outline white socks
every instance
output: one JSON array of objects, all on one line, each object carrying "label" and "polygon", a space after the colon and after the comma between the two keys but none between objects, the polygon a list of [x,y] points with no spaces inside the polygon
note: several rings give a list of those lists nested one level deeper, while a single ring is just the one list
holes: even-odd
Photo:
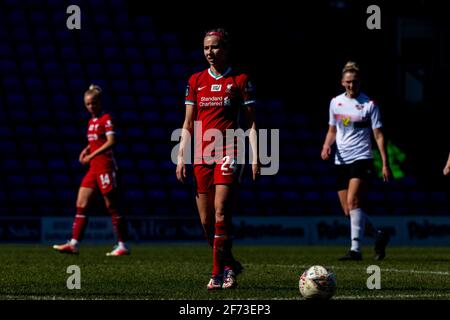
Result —
[{"label": "white socks", "polygon": [[365,229],[365,223],[366,215],[361,208],[357,208],[350,211],[351,233],[351,251],[361,252],[361,245]]},{"label": "white socks", "polygon": [[79,240],[73,239],[70,240],[70,245],[76,246],[77,247],[79,242],[77,241]]},{"label": "white socks", "polygon": [[123,242],[119,241],[118,244],[119,248],[122,249],[127,249],[127,247],[125,243],[126,242]]}]

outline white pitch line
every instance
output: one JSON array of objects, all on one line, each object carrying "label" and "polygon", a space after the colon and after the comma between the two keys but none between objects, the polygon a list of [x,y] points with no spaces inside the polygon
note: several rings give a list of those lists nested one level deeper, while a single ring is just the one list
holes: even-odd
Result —
[{"label": "white pitch line", "polygon": [[[437,275],[442,275],[446,276],[450,275],[450,272],[446,271],[426,271],[422,270],[404,269],[381,268],[379,269],[382,271],[388,272],[407,273],[424,274]],[[299,268],[303,269],[308,268],[312,265],[293,265],[273,264],[265,264],[262,266],[275,267],[279,267],[284,268],[282,267],[293,268]],[[354,268],[344,267],[330,266],[325,266],[333,270],[364,270],[366,269]],[[255,265],[253,264],[248,264],[251,265]],[[262,265],[257,265],[260,266]]]}]

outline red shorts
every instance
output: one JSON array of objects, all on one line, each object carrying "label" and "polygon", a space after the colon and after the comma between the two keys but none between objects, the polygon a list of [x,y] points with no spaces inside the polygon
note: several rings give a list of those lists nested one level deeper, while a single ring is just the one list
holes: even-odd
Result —
[{"label": "red shorts", "polygon": [[230,184],[239,183],[241,178],[242,171],[243,165],[237,165],[234,160],[231,161],[226,159],[226,156],[221,162],[213,164],[207,165],[208,164],[200,165],[194,165],[194,175],[197,193],[205,193],[209,192],[214,185],[224,184],[226,185]]},{"label": "red shorts", "polygon": [[81,187],[89,188],[94,189],[99,189],[103,195],[105,195],[113,190],[117,188],[116,179],[116,175],[115,171],[108,171],[100,173],[96,173],[89,170],[84,177],[81,183]]}]

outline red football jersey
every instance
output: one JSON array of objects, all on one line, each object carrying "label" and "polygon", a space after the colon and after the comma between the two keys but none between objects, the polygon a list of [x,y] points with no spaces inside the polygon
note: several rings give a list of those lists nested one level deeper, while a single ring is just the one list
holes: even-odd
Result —
[{"label": "red football jersey", "polygon": [[[226,129],[237,129],[240,110],[242,106],[256,104],[254,87],[247,74],[234,72],[230,67],[221,75],[217,76],[209,68],[203,71],[195,74],[190,77],[186,91],[186,97],[185,104],[194,106],[195,117],[195,121],[201,121],[202,136],[209,129],[216,129],[225,134]],[[201,136],[195,136],[195,157],[197,161],[206,147],[211,148],[211,141],[202,141]],[[225,156],[227,147],[225,141],[223,142],[224,148],[223,154]]]},{"label": "red football jersey", "polygon": [[[114,127],[111,118],[109,114],[104,113],[99,118],[93,118],[89,119],[87,136],[91,153],[101,147],[107,140],[107,135],[114,134]],[[90,170],[97,173],[101,172],[110,171],[116,170],[116,167],[112,149],[110,149],[94,157],[90,162]]]}]

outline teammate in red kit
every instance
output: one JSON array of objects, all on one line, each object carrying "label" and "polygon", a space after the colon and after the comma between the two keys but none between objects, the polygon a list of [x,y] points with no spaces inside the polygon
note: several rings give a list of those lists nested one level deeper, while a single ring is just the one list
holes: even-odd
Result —
[{"label": "teammate in red kit", "polygon": [[108,212],[111,214],[113,226],[118,240],[118,243],[111,252],[106,253],[107,256],[115,256],[128,255],[130,251],[126,244],[127,238],[127,224],[125,218],[117,211],[118,199],[116,181],[116,166],[113,154],[112,148],[115,143],[114,128],[112,120],[109,114],[102,112],[101,97],[102,90],[99,86],[91,85],[84,95],[84,102],[87,109],[92,116],[88,124],[88,146],[81,151],[79,158],[80,163],[84,165],[89,165],[89,169],[82,181],[78,194],[76,205],[77,210],[73,225],[72,234],[72,239],[65,244],[59,245],[54,245],[53,248],[59,252],[77,254],[79,251],[79,243],[82,239],[87,223],[87,219],[85,211],[99,190],[103,196]]},{"label": "teammate in red kit", "polygon": [[237,72],[231,69],[228,58],[230,48],[229,37],[226,31],[222,29],[215,29],[206,33],[203,42],[203,49],[204,55],[210,67],[203,71],[190,76],[186,92],[186,111],[177,164],[176,174],[179,181],[184,182],[187,176],[184,157],[189,141],[188,135],[194,132],[195,146],[193,171],[196,187],[196,200],[199,213],[206,237],[213,250],[213,263],[212,276],[207,286],[209,290],[233,288],[237,286],[236,275],[242,271],[242,265],[234,259],[231,250],[232,245],[231,230],[232,225],[231,216],[241,173],[239,167],[236,141],[219,138],[211,142],[204,138],[209,133],[221,133],[225,136],[227,129],[238,129],[238,121],[240,112],[244,113],[250,133],[249,137],[252,153],[252,172],[254,181],[260,173],[257,155],[256,142],[256,127],[254,111],[255,102],[253,85],[246,74]]}]

